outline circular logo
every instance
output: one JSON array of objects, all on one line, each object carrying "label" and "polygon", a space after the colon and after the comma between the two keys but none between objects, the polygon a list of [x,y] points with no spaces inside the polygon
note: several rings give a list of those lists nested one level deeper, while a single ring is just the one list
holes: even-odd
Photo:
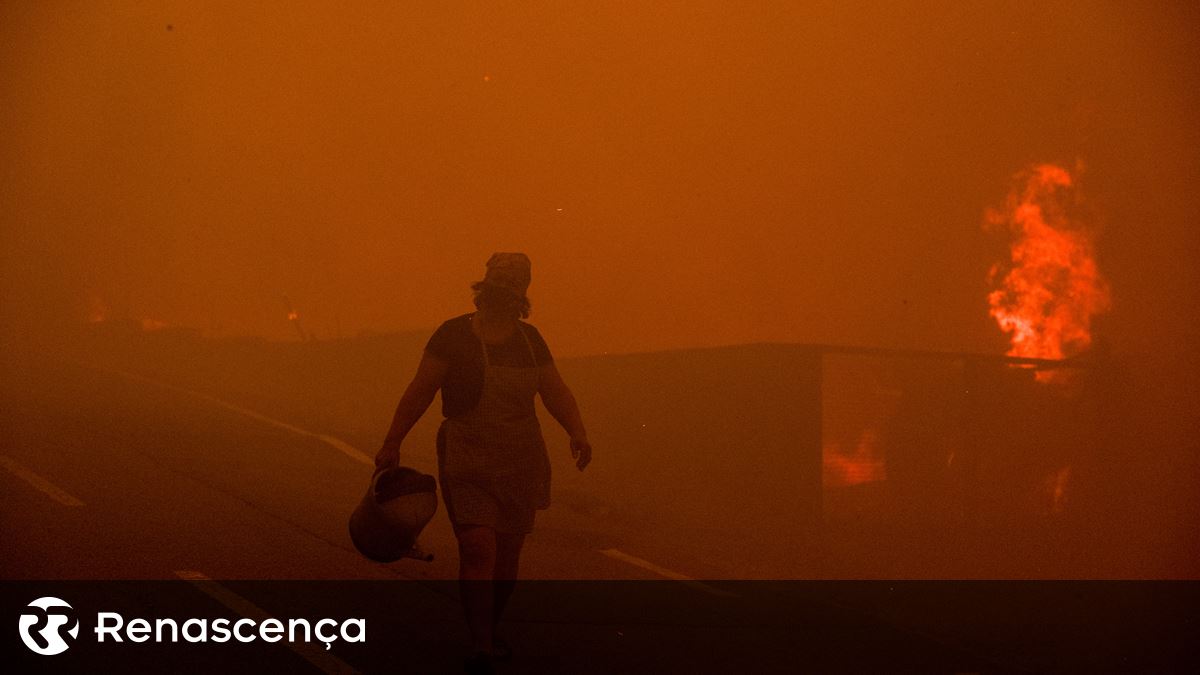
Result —
[{"label": "circular logo", "polygon": [[79,623],[73,609],[69,604],[58,598],[48,596],[39,598],[31,602],[21,616],[19,622],[20,635],[26,646],[33,651],[42,655],[55,655],[66,651],[70,645],[67,636],[73,641],[78,637]]}]

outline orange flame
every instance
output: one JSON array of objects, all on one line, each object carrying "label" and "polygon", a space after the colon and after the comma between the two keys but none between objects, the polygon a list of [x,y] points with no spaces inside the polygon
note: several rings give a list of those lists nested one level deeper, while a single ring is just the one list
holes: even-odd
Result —
[{"label": "orange flame", "polygon": [[[990,314],[1010,337],[1009,356],[1058,359],[1085,351],[1091,344],[1091,319],[1110,308],[1109,289],[1096,264],[1091,229],[1072,212],[1080,197],[1071,174],[1059,166],[1042,163],[1016,176],[1021,183],[1008,196],[1003,210],[988,210],[985,227],[1002,228],[1013,236],[1010,262],[993,266],[988,279],[999,286],[988,295]],[[1037,374],[1040,381],[1052,379],[1047,371]]]},{"label": "orange flame", "polygon": [[877,434],[872,428],[862,431],[855,448],[843,451],[839,442],[828,442],[823,449],[823,484],[829,487],[842,487],[886,480],[886,465],[879,447]]}]

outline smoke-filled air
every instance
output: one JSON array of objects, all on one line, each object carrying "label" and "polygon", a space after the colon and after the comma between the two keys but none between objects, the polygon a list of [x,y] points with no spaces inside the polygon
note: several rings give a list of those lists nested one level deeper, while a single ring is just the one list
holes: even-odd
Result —
[{"label": "smoke-filled air", "polygon": [[[1196,8],[1183,3],[654,2],[650,3],[166,3],[0,4],[0,273],[2,578],[175,579],[181,569],[222,579],[462,578],[517,573],[524,579],[864,579],[1196,578],[1200,505],[1200,272],[1200,35]],[[423,494],[403,538],[371,507]]]}]

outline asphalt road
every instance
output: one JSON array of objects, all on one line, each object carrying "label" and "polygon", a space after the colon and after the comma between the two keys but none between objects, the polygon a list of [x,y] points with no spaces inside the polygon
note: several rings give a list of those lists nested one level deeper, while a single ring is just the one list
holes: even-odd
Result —
[{"label": "asphalt road", "polygon": [[[4,578],[115,579],[172,579],[178,570],[197,570],[219,579],[456,579],[456,547],[443,508],[422,535],[421,546],[434,555],[434,562],[407,560],[385,566],[365,560],[352,548],[346,522],[371,476],[368,453],[274,418],[147,380],[67,363],[44,361],[16,371],[6,384],[3,454],[6,471],[0,471],[3,532],[23,542],[4,557]],[[713,565],[662,559],[666,551],[630,550],[626,540],[637,524],[597,522],[569,509],[543,511],[523,557],[522,576],[534,579],[660,579],[664,575],[712,577]],[[431,457],[409,457],[408,462],[432,474]]]}]

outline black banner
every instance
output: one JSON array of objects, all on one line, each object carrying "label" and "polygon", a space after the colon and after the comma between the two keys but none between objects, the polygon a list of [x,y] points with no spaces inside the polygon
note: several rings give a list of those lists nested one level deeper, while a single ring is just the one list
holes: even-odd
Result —
[{"label": "black banner", "polygon": [[[498,665],[497,672],[527,673],[1064,672],[1199,672],[1197,611],[1200,585],[1194,582],[1044,582],[522,581],[499,629],[513,650],[512,660]],[[469,642],[455,582],[381,581],[217,581],[199,578],[179,581],[0,581],[7,633],[4,642],[10,672],[328,672],[461,673]]]}]

